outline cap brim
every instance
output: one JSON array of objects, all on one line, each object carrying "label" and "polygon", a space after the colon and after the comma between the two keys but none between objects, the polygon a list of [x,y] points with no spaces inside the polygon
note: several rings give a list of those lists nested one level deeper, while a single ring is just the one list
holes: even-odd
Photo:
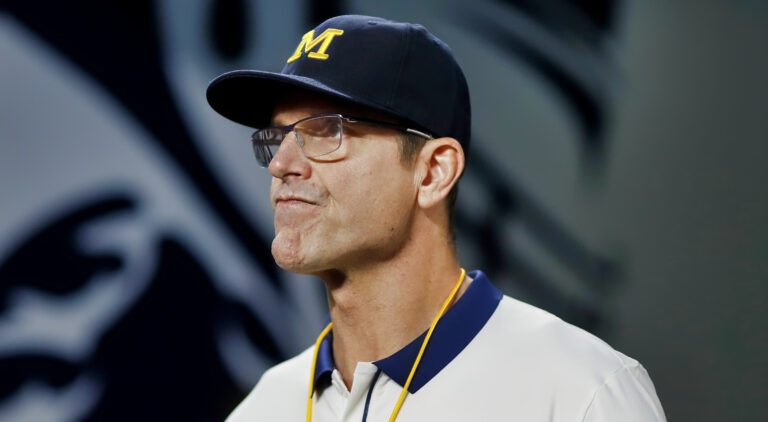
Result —
[{"label": "cap brim", "polygon": [[206,92],[207,101],[213,109],[223,116],[238,123],[255,128],[261,128],[269,126],[272,113],[277,102],[286,91],[291,88],[303,89],[385,112],[397,116],[397,114],[378,104],[368,103],[357,100],[346,94],[310,78],[300,76],[253,70],[237,70],[223,74],[211,81]]}]

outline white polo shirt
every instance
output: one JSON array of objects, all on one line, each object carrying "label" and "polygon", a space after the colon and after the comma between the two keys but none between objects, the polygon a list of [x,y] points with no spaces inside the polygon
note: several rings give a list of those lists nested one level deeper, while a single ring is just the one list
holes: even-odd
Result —
[{"label": "white polo shirt", "polygon": [[[474,280],[463,295],[437,324],[396,421],[612,421],[666,421],[665,415],[648,374],[638,362],[622,354],[591,334],[566,323],[549,313],[506,296],[493,286],[480,270],[468,273]],[[313,421],[387,421],[393,410],[426,333],[391,356],[380,361],[357,363],[351,391],[347,389],[333,363],[331,334],[321,343],[315,375],[316,390],[313,399]],[[314,346],[299,355],[268,370],[253,390],[228,418],[226,422],[282,421],[304,421]]]}]

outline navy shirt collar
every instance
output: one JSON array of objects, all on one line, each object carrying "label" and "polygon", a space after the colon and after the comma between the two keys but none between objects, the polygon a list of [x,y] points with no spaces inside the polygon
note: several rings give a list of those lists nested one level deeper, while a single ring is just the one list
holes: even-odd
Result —
[{"label": "navy shirt collar", "polygon": [[[465,292],[454,305],[445,314],[437,324],[409,388],[409,393],[414,393],[427,383],[461,352],[484,326],[494,312],[503,296],[501,292],[493,286],[482,271],[477,270],[467,273],[473,280]],[[426,334],[425,332],[393,355],[373,363],[389,377],[400,385],[404,385]],[[319,387],[327,383],[335,366],[332,353],[332,333],[329,333],[319,346],[314,383]]]}]

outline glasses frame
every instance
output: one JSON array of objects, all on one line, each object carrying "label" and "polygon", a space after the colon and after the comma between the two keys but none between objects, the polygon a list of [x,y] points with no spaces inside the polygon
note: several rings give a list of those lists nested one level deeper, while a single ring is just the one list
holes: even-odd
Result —
[{"label": "glasses frame", "polygon": [[[305,157],[310,158],[320,157],[334,152],[340,148],[344,137],[344,123],[357,123],[390,128],[423,137],[429,140],[435,139],[432,135],[415,129],[400,125],[335,113],[326,113],[306,117],[286,126],[272,126],[259,129],[254,132],[251,136],[251,140],[256,160],[260,166],[267,168],[274,157],[273,153],[269,150],[268,146],[277,144],[267,144],[258,139],[259,134],[268,131],[277,130],[283,132],[283,134],[280,145],[290,132],[295,131],[295,126],[308,120],[329,117],[336,117],[342,120],[339,137],[339,142],[336,148],[325,153],[314,155],[309,155],[305,152],[304,147],[299,141],[299,136],[294,135],[294,138]],[[269,159],[264,161],[261,156]]]}]

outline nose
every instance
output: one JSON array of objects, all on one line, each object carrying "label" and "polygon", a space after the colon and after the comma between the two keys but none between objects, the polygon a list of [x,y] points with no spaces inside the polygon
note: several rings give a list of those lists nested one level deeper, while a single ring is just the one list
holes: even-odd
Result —
[{"label": "nose", "polygon": [[311,168],[307,159],[304,155],[295,139],[295,132],[290,132],[281,143],[277,151],[273,157],[268,167],[270,173],[274,178],[284,179],[292,177],[303,178],[308,178],[311,172]]}]

